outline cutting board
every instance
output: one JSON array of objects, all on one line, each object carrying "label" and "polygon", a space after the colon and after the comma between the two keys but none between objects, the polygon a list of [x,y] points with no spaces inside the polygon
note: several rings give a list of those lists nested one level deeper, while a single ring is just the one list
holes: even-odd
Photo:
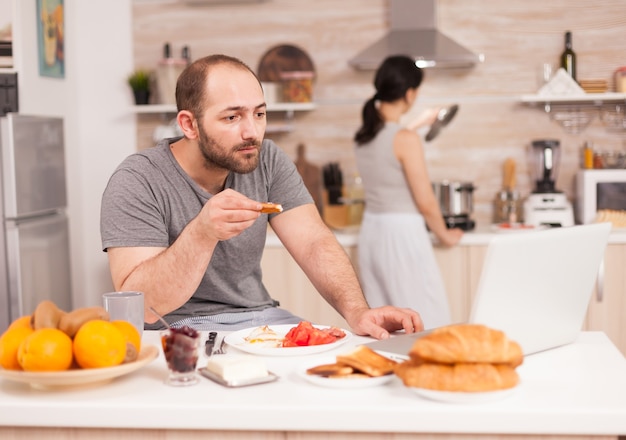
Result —
[{"label": "cutting board", "polygon": [[307,53],[298,47],[291,45],[279,45],[268,50],[262,57],[258,67],[257,72],[260,81],[267,82],[277,82],[281,81],[281,72],[301,71],[314,72],[315,68],[311,59]]},{"label": "cutting board", "polygon": [[510,158],[505,160],[503,168],[503,189],[506,191],[514,191],[516,184],[516,163],[514,159]]},{"label": "cutting board", "polygon": [[322,176],[320,167],[310,162],[306,158],[306,148],[304,144],[299,144],[297,148],[297,157],[295,163],[297,169],[303,180],[306,187],[312,196],[315,204],[321,214],[323,210],[322,183]]}]

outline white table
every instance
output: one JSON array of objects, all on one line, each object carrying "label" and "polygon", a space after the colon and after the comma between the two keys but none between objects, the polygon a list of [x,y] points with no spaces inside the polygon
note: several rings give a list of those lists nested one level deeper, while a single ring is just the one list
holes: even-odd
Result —
[{"label": "white table", "polygon": [[[557,438],[591,438],[611,438],[626,434],[626,360],[602,332],[581,333],[577,343],[527,357],[518,370],[523,383],[514,395],[498,402],[477,404],[447,404],[422,399],[403,386],[397,378],[382,387],[358,389],[332,389],[311,385],[296,374],[297,368],[315,356],[327,358],[369,338],[356,337],[333,352],[294,358],[266,357],[269,369],[281,377],[277,382],[236,389],[226,388],[204,378],[195,386],[184,388],[170,387],[162,384],[167,372],[162,354],[143,369],[96,388],[58,391],[39,391],[22,384],[0,379],[0,439],[24,438],[27,434],[38,439],[56,432],[59,439],[84,437],[109,439],[148,438],[316,438],[324,432],[324,438],[405,438],[391,433],[411,433],[410,437],[436,438],[436,434],[466,434],[465,438],[505,438],[516,435],[553,435]],[[158,344],[157,332],[145,332],[144,344]],[[206,358],[202,356],[198,366],[204,366]],[[239,351],[231,348],[227,356]]]}]

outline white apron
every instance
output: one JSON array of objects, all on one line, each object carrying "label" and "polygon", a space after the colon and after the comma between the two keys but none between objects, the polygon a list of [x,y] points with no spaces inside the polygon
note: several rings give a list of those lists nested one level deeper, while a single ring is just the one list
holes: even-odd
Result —
[{"label": "white apron", "polygon": [[425,328],[432,328],[450,324],[451,320],[448,302],[441,274],[435,258],[431,241],[422,214],[406,213],[373,213],[365,211],[359,235],[358,252],[359,277],[367,300],[371,307],[389,305],[414,309],[420,314]]}]

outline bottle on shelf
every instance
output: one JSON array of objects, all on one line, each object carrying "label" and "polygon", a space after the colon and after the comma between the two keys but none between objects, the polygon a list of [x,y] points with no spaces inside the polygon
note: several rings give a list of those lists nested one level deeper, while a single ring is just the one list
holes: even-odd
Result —
[{"label": "bottle on shelf", "polygon": [[190,64],[191,62],[191,58],[189,46],[185,45],[183,47],[181,51],[181,58],[185,60],[187,64]]},{"label": "bottle on shelf", "polygon": [[583,146],[583,168],[586,169],[593,169],[594,167],[594,156],[593,143],[586,141]]},{"label": "bottle on shelf", "polygon": [[573,49],[572,40],[572,34],[570,30],[565,33],[565,46],[564,50],[561,55],[561,66],[575,81],[577,80],[576,75],[576,54]]},{"label": "bottle on shelf", "polygon": [[168,41],[163,46],[163,58],[158,62],[156,74],[158,97],[158,102],[162,104],[176,105],[175,96],[176,83],[179,76],[188,64],[188,60],[183,58],[175,58],[172,54],[172,47]]}]

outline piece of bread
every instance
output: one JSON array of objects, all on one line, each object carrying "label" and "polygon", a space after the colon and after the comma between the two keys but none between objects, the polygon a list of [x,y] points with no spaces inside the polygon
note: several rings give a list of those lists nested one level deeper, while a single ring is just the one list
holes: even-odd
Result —
[{"label": "piece of bread", "polygon": [[324,377],[336,377],[347,376],[353,373],[354,369],[350,366],[343,364],[336,363],[332,364],[325,364],[319,365],[306,369],[307,374],[323,376]]},{"label": "piece of bread", "polygon": [[282,205],[268,202],[266,203],[262,203],[261,213],[279,213],[283,211]]},{"label": "piece of bread", "polygon": [[523,354],[520,346],[516,342],[509,340],[502,331],[489,328],[483,325],[471,324],[458,324],[435,329],[429,334],[417,340],[412,347],[409,353],[411,359],[429,362],[449,364],[464,363],[490,363],[507,364],[514,368],[523,362]]},{"label": "piece of bread", "polygon": [[346,374],[338,374],[327,376],[328,379],[368,379],[372,377],[368,375],[368,374],[356,372],[352,372],[354,373]]},{"label": "piece of bread", "polygon": [[354,368],[356,370],[368,374],[369,376],[376,377],[392,373],[397,362],[379,354],[368,347],[362,345],[349,352],[342,354],[336,355],[337,363],[347,365]]},{"label": "piece of bread", "polygon": [[429,363],[421,363],[410,360],[397,365],[394,371],[397,376],[401,378],[405,386],[422,388],[440,391],[469,392],[483,392],[500,390],[512,388],[518,384],[519,380],[518,374],[513,367],[503,364],[477,363],[461,363],[452,365]]}]

